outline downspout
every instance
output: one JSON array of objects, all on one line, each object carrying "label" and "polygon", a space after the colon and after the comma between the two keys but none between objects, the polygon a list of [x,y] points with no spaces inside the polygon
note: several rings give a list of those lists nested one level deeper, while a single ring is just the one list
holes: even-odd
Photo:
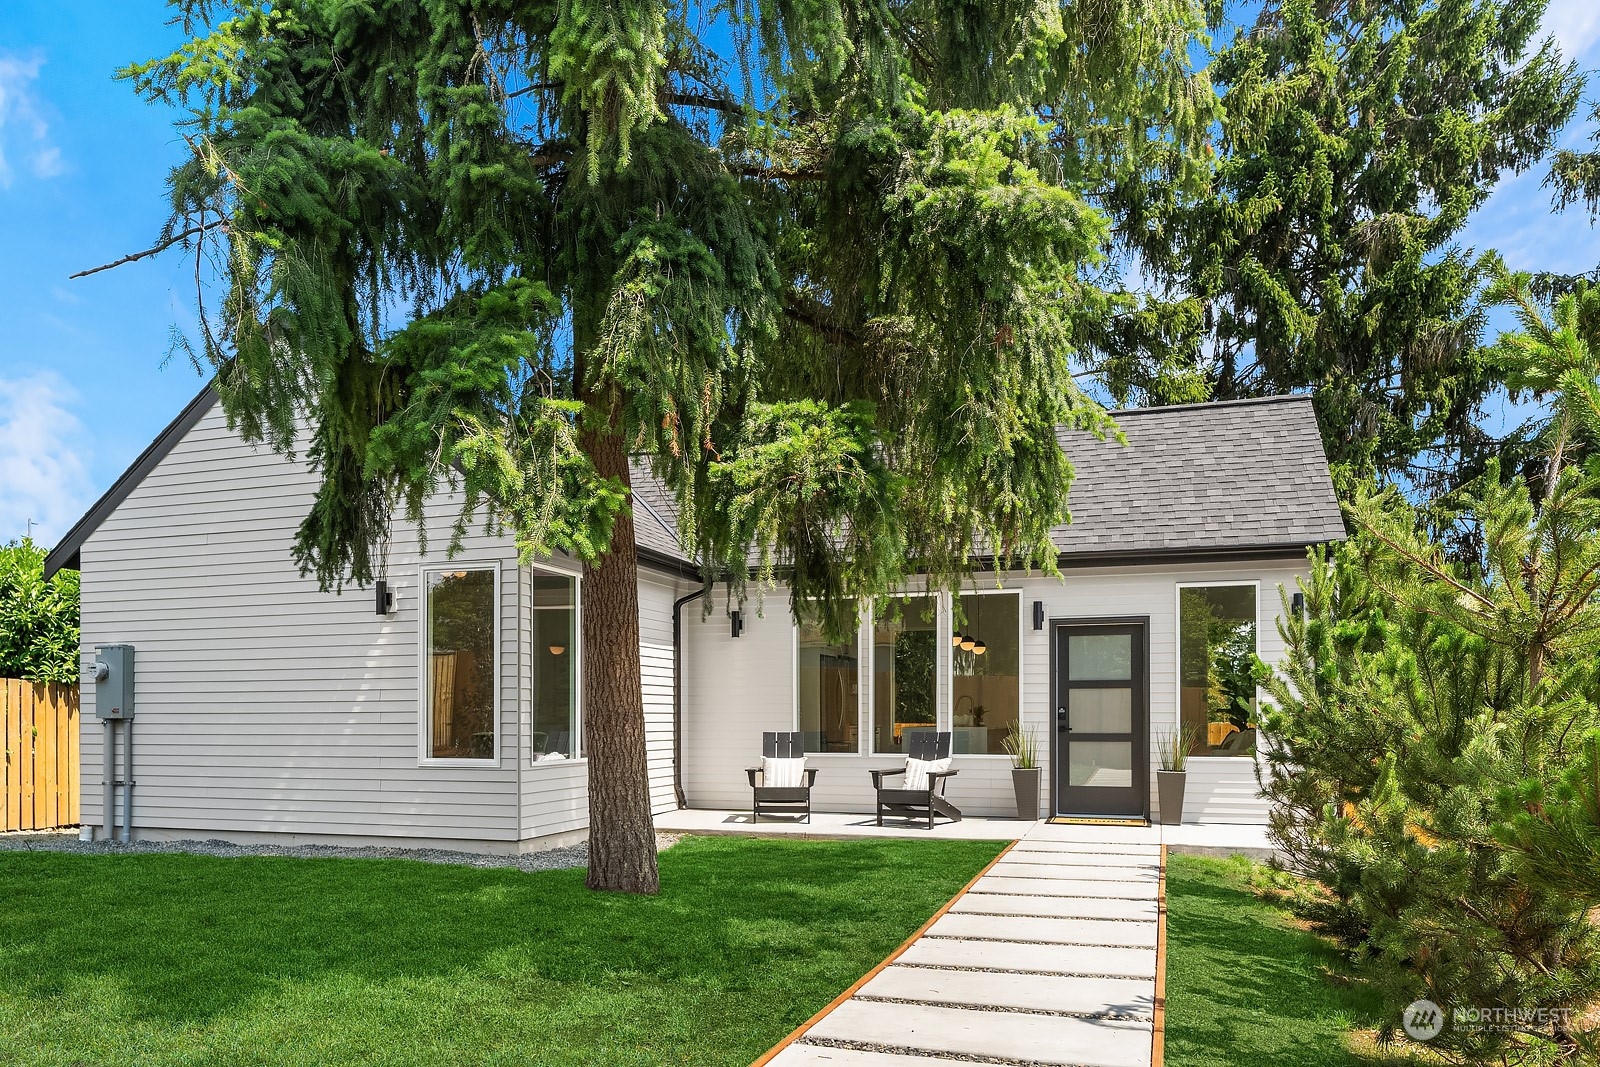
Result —
[{"label": "downspout", "polygon": [[688,807],[683,782],[683,668],[681,611],[686,604],[704,596],[707,590],[703,587],[674,601],[672,614],[674,665],[673,712],[673,783],[678,809],[684,809]]}]

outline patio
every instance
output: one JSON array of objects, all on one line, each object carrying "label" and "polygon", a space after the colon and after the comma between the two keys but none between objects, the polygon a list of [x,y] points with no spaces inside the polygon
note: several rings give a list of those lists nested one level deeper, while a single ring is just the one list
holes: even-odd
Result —
[{"label": "patio", "polygon": [[1265,826],[1244,824],[1190,823],[1173,826],[1152,825],[1140,827],[1084,824],[1053,824],[1043,821],[968,816],[959,822],[939,821],[932,830],[899,819],[887,819],[881,828],[870,813],[814,813],[808,821],[790,817],[764,815],[758,825],[752,822],[751,812],[722,809],[682,809],[655,816],[656,830],[667,833],[751,835],[818,839],[883,838],[1010,841],[1029,835],[1034,839],[1080,842],[1119,841],[1168,846],[1173,851],[1194,854],[1240,854],[1266,860],[1272,851]]}]

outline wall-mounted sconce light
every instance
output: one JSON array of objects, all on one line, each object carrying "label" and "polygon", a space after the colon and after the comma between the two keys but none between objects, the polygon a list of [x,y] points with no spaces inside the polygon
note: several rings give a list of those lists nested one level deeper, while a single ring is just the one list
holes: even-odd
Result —
[{"label": "wall-mounted sconce light", "polygon": [[1045,615],[1044,601],[1039,600],[1032,601],[1032,617],[1033,629],[1037,631],[1044,629]]},{"label": "wall-mounted sconce light", "polygon": [[730,630],[732,639],[741,637],[744,630],[744,622],[742,616],[742,612],[738,610],[734,610],[730,612]]},{"label": "wall-mounted sconce light", "polygon": [[394,594],[390,589],[387,581],[379,579],[375,583],[376,615],[387,615],[393,612],[395,601]]},{"label": "wall-mounted sconce light", "polygon": [[1291,607],[1295,615],[1303,616],[1305,612],[1305,597],[1303,592],[1298,591],[1292,594],[1291,601]]}]

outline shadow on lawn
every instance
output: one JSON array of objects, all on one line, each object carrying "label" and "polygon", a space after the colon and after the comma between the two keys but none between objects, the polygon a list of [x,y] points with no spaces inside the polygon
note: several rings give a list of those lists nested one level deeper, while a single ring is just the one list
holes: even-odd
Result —
[{"label": "shadow on lawn", "polygon": [[221,859],[178,855],[85,856],[44,853],[0,854],[0,882],[9,892],[0,916],[0,970],[12,996],[58,997],[86,979],[112,979],[135,1016],[156,1021],[201,1022],[284,984],[336,975],[384,983],[459,974],[476,980],[597,985],[634,982],[681,984],[711,994],[841,988],[884,955],[962,885],[1001,846],[968,842],[789,842],[706,838],[685,840],[661,856],[663,894],[651,899],[586,891],[581,870],[528,873],[394,860]]},{"label": "shadow on lawn", "polygon": [[1186,1067],[1213,1064],[1240,1067],[1318,1067],[1407,1062],[1403,1059],[1369,1059],[1353,1053],[1344,1042],[1348,1030],[1372,1027],[1385,1009],[1381,997],[1359,981],[1343,977],[1345,965],[1337,951],[1323,940],[1290,924],[1286,917],[1245,890],[1247,865],[1173,856],[1168,869],[1168,951],[1167,1006],[1169,1059]]}]

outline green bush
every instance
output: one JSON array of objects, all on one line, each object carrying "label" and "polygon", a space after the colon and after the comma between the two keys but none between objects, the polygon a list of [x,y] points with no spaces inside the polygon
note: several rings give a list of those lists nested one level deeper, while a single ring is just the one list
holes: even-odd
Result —
[{"label": "green bush", "polygon": [[46,582],[44,575],[45,552],[29,539],[0,546],[0,676],[72,684],[79,680],[79,573],[63,569]]}]

